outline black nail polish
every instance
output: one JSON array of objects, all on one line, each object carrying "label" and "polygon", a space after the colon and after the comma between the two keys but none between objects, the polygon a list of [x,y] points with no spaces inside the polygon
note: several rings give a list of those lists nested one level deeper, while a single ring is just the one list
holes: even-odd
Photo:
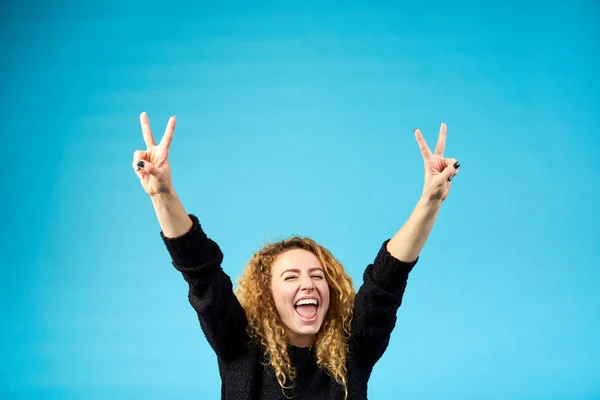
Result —
[{"label": "black nail polish", "polygon": [[145,164],[144,165],[144,161],[138,161],[137,166],[141,168],[143,168]]},{"label": "black nail polish", "polygon": [[453,166],[454,166],[455,169],[458,169],[460,167],[460,163],[458,162],[459,161],[455,162]]},{"label": "black nail polish", "polygon": [[453,177],[451,176],[450,177],[449,176],[447,180],[449,181],[447,182],[451,182]]}]

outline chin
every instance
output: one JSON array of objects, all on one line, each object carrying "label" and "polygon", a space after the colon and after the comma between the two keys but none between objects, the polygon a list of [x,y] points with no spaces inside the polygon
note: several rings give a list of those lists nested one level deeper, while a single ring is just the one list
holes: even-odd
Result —
[{"label": "chin", "polygon": [[320,330],[320,326],[317,328],[299,328],[295,333],[299,335],[316,335]]},{"label": "chin", "polygon": [[314,344],[315,337],[319,332],[321,328],[322,324],[320,323],[309,326],[299,324],[295,324],[294,329],[288,329],[288,334],[291,334],[294,338],[292,343],[295,343],[301,347],[308,346]]},{"label": "chin", "polygon": [[317,334],[320,330],[322,326],[322,321],[320,321],[309,325],[307,325],[301,322],[296,324],[295,330],[294,330],[296,334],[301,335],[313,335]]}]

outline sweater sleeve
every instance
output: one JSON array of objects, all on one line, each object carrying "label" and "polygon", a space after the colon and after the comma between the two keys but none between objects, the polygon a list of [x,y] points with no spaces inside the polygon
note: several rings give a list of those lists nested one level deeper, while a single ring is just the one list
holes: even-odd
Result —
[{"label": "sweater sleeve", "polygon": [[247,320],[244,310],[234,294],[231,280],[221,267],[223,255],[218,245],[207,237],[195,215],[190,214],[193,224],[191,229],[180,237],[174,238],[166,238],[162,231],[160,234],[172,259],[173,266],[183,275],[189,286],[188,299],[197,314],[200,325],[209,343],[219,358],[233,359],[242,352],[248,340],[246,333]]},{"label": "sweater sleeve", "polygon": [[363,282],[356,296],[352,326],[352,341],[356,358],[371,367],[379,360],[387,348],[391,334],[396,324],[396,313],[401,304],[407,283],[409,273],[419,260],[417,259],[411,262],[403,262],[393,257],[386,248],[389,239],[382,246],[373,263],[366,268],[363,275]]}]

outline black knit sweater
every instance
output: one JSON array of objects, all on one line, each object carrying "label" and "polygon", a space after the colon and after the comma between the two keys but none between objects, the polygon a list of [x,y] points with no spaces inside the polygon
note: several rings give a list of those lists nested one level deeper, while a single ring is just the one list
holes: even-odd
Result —
[{"label": "black knit sweater", "polygon": [[[194,225],[188,232],[177,238],[166,238],[161,231],[161,236],[172,258],[173,264],[189,284],[189,301],[197,313],[202,330],[217,356],[222,385],[222,399],[232,400],[285,399],[270,364],[264,362],[261,347],[250,344],[246,331],[247,320],[243,309],[234,294],[231,279],[224,272],[221,266],[223,255],[218,245],[206,236],[196,216],[190,215]],[[396,322],[396,313],[401,303],[409,273],[418,260],[408,263],[397,260],[386,249],[385,241],[373,263],[367,267],[363,275],[363,283],[356,296],[347,365],[347,378],[349,393],[352,400],[367,399],[367,384],[373,368],[388,346],[389,339]],[[317,366],[313,348],[300,348],[289,345],[289,354],[296,371],[295,388],[292,397],[297,400],[344,399],[343,388]]]}]

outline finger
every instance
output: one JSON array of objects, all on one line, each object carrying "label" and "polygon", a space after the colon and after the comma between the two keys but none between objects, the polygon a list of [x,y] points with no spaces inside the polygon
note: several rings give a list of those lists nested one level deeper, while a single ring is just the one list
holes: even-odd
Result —
[{"label": "finger", "polygon": [[148,161],[142,160],[140,160],[136,162],[131,163],[138,176],[142,176],[141,172],[146,173],[150,175],[155,175],[158,173],[158,169],[151,163]]},{"label": "finger", "polygon": [[435,150],[435,155],[442,156],[443,158],[444,149],[445,151],[446,141],[447,127],[445,123],[442,123],[440,127],[439,135],[437,144]]},{"label": "finger", "polygon": [[425,159],[429,158],[432,154],[421,132],[418,128],[415,128],[415,137],[417,141],[422,154]]},{"label": "finger", "polygon": [[144,177],[145,173],[137,164],[138,163],[134,162],[133,161],[132,166],[136,175],[141,179]]},{"label": "finger", "polygon": [[146,160],[148,159],[147,152],[145,151],[140,150],[136,150],[133,154],[133,162],[134,164],[141,160]]},{"label": "finger", "polygon": [[447,158],[443,160],[446,162],[446,168],[441,172],[440,177],[440,178],[445,180],[450,181],[458,174],[458,168],[460,167],[460,163],[457,162],[456,159],[452,158]]},{"label": "finger", "polygon": [[154,140],[150,126],[149,119],[145,111],[140,114],[140,121],[144,140],[147,147],[148,148],[155,146],[155,144]]},{"label": "finger", "polygon": [[141,169],[137,164],[141,161],[145,160],[147,157],[147,153],[144,151],[138,150],[134,152],[133,157],[132,166],[136,174],[139,178],[142,178],[143,176],[144,171],[141,171]]},{"label": "finger", "polygon": [[176,126],[176,118],[177,117],[174,116],[170,117],[165,131],[161,140],[160,145],[164,146],[167,149],[169,149],[171,143],[173,138],[175,126]]}]

